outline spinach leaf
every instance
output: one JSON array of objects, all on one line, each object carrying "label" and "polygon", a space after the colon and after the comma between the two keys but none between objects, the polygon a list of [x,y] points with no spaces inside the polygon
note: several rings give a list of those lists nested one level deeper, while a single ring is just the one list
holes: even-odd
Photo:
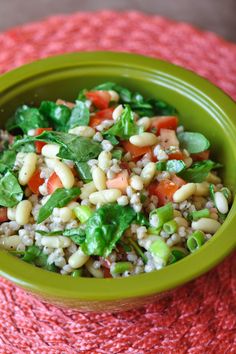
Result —
[{"label": "spinach leaf", "polygon": [[31,129],[46,127],[48,127],[48,122],[40,112],[37,108],[33,108],[26,106],[28,105],[23,105],[17,109],[13,117],[8,120],[6,124],[6,128],[9,132],[10,131],[17,129],[21,129],[24,133],[26,133]]},{"label": "spinach leaf", "polygon": [[66,130],[66,125],[71,115],[71,111],[67,106],[63,105],[59,105],[54,102],[50,101],[42,101],[39,109],[40,113],[44,115],[46,117],[53,123],[56,130],[62,130],[62,131]]},{"label": "spinach leaf", "polygon": [[23,192],[19,183],[17,179],[13,173],[9,171],[7,171],[4,176],[0,179],[0,205],[6,207],[13,207],[21,201],[23,197]]},{"label": "spinach leaf", "polygon": [[61,235],[63,236],[70,237],[74,243],[80,245],[85,241],[85,236],[86,238],[85,230],[81,227],[77,227],[79,228],[66,229],[62,231],[63,230],[53,231],[48,231],[36,230],[36,232],[44,236],[57,236]]},{"label": "spinach leaf", "polygon": [[4,173],[7,170],[11,170],[13,167],[15,162],[16,156],[16,152],[12,150],[6,150],[2,152],[1,151],[0,158],[0,173]]},{"label": "spinach leaf", "polygon": [[205,161],[201,161],[193,163],[191,167],[184,170],[177,174],[180,176],[185,180],[189,182],[198,183],[203,182],[206,178],[209,172],[213,169],[221,168],[223,166],[219,163],[217,163],[210,160],[203,160]]},{"label": "spinach leaf", "polygon": [[104,133],[103,134],[103,138],[106,140],[110,141],[113,146],[118,145],[119,143],[119,142],[116,138],[116,137],[110,134],[107,134],[106,132]]},{"label": "spinach leaf", "polygon": [[137,213],[135,221],[137,224],[148,227],[150,226],[148,218],[141,212]]},{"label": "spinach leaf", "polygon": [[90,114],[89,110],[86,105],[83,101],[76,101],[76,105],[72,110],[71,115],[67,124],[67,128],[68,130],[73,128],[77,126],[85,126],[89,125],[90,118]]},{"label": "spinach leaf", "polygon": [[148,102],[152,106],[154,114],[152,115],[163,116],[170,116],[175,115],[178,113],[175,107],[174,107],[170,105],[166,102],[158,99],[149,99]]},{"label": "spinach leaf", "polygon": [[66,205],[72,200],[79,196],[80,194],[80,188],[74,187],[69,189],[60,188],[55,191],[50,197],[46,203],[40,208],[38,217],[37,222],[38,224],[42,222],[50,216],[53,211],[54,208],[56,207],[60,208],[65,206]]},{"label": "spinach leaf", "polygon": [[162,171],[166,171],[170,172],[179,173],[185,169],[186,169],[186,164],[181,160],[176,160],[172,159],[174,160],[169,160],[165,162],[164,161],[158,162],[157,161],[156,166],[157,170]]},{"label": "spinach leaf", "polygon": [[140,130],[140,128],[134,121],[133,113],[132,112],[130,106],[126,105],[125,109],[124,109],[120,118],[111,128],[106,131],[106,134],[116,136],[124,140],[128,140],[130,136],[134,135],[139,134]]},{"label": "spinach leaf", "polygon": [[23,256],[22,259],[23,260],[26,262],[32,263],[40,254],[41,253],[41,249],[37,246],[36,245],[32,245],[32,246],[27,247],[26,251],[25,251]]},{"label": "spinach leaf", "polygon": [[116,204],[106,204],[95,211],[93,215],[87,220],[85,232],[86,234],[85,242],[81,246],[84,253],[90,255],[96,255],[104,257],[107,257],[111,252],[125,231],[130,225],[135,218],[136,214],[132,207],[127,206],[123,207]]},{"label": "spinach leaf", "polygon": [[178,134],[178,141],[179,139],[181,149],[186,149],[190,154],[199,153],[206,150],[210,147],[210,143],[206,137],[203,134],[194,132],[182,132]]},{"label": "spinach leaf", "polygon": [[24,261],[35,265],[49,271],[57,272],[58,268],[53,264],[48,264],[48,255],[45,254],[38,246],[34,245],[28,247],[21,258]]},{"label": "spinach leaf", "polygon": [[[24,153],[30,152],[34,152],[36,151],[34,142],[33,141],[30,141],[20,145],[15,149],[18,152],[26,152]],[[17,142],[18,141],[22,140],[22,135],[18,135],[14,137],[14,146]],[[31,137],[29,137],[30,139],[31,140]],[[26,137],[27,139],[27,136]]]},{"label": "spinach leaf", "polygon": [[77,162],[76,165],[77,170],[80,178],[83,182],[87,183],[91,181],[92,181],[92,173],[91,175],[89,164],[88,166],[87,162]]}]

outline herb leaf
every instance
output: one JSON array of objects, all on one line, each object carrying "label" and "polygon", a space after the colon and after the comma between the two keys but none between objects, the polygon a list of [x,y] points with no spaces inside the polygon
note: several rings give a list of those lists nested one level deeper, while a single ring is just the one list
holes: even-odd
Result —
[{"label": "herb leaf", "polygon": [[81,245],[85,240],[86,234],[85,236],[85,231],[83,228],[79,227],[78,228],[66,229],[64,231],[60,230],[56,231],[48,231],[36,230],[36,232],[44,236],[57,236],[61,235],[63,236],[70,237],[75,244]]},{"label": "herb leaf", "polygon": [[16,152],[12,150],[6,150],[2,152],[1,151],[0,158],[0,173],[4,173],[7,170],[11,170],[13,167],[15,162],[16,156]]},{"label": "herb leaf", "polygon": [[13,173],[9,171],[7,171],[7,172],[0,180],[0,205],[6,207],[13,207],[21,201],[23,197],[23,192],[19,183],[17,179]]},{"label": "herb leaf", "polygon": [[80,194],[80,188],[74,187],[69,189],[60,188],[55,191],[50,197],[46,203],[40,208],[38,217],[37,222],[38,224],[42,222],[50,216],[53,211],[54,208],[56,207],[60,208],[65,206],[66,205],[72,200],[79,196]]},{"label": "herb leaf", "polygon": [[116,204],[106,204],[95,211],[93,215],[89,218],[86,224],[86,237],[85,242],[81,245],[83,252],[89,255],[96,255],[104,257],[107,257],[111,252],[121,237],[124,232],[130,225],[135,218],[136,214],[134,210],[130,206],[123,207]]},{"label": "herb leaf", "polygon": [[89,164],[88,166],[87,162],[77,162],[76,165],[78,173],[80,178],[83,182],[87,183],[91,181],[92,181],[92,173],[91,175]]},{"label": "herb leaf", "polygon": [[178,139],[180,143],[181,149],[186,149],[190,154],[199,153],[206,150],[210,147],[210,143],[206,137],[203,134],[195,132],[182,132],[178,134]]},{"label": "herb leaf", "polygon": [[89,110],[86,105],[83,101],[76,101],[76,105],[72,110],[71,115],[67,124],[67,128],[68,130],[73,128],[77,126],[85,126],[89,125],[90,118],[90,114]]},{"label": "herb leaf", "polygon": [[184,170],[177,174],[180,176],[185,180],[189,182],[198,183],[203,182],[206,178],[209,172],[213,169],[221,168],[223,166],[219,163],[217,163],[210,160],[203,160],[205,161],[201,161],[193,163],[191,167]]},{"label": "herb leaf", "polygon": [[172,159],[174,160],[169,160],[165,162],[164,161],[158,162],[157,161],[156,166],[157,170],[162,171],[166,171],[170,172],[179,173],[185,169],[186,169],[186,165],[183,160],[178,160]]},{"label": "herb leaf", "polygon": [[71,113],[71,111],[67,106],[63,105],[59,105],[54,102],[50,101],[42,101],[39,110],[41,114],[42,114],[50,120],[53,124],[56,130],[62,130],[62,131],[66,130],[66,125],[70,117]]}]

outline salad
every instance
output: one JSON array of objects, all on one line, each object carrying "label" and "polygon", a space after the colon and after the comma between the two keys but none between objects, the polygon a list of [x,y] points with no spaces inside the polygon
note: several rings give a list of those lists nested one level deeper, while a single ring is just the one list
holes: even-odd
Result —
[{"label": "salad", "polygon": [[227,216],[231,200],[230,190],[222,184],[221,178],[216,173],[223,165],[212,160],[210,142],[202,133],[186,131],[179,121],[178,113],[174,107],[158,99],[146,99],[140,94],[112,82],[106,82],[89,90],[83,89],[73,103],[59,99],[55,101],[42,101],[39,107],[21,106],[7,122],[6,129],[1,131],[0,182],[0,247],[7,250],[24,261],[47,270],[66,275],[102,278],[127,276],[157,270],[176,262],[196,251],[215,234]]}]

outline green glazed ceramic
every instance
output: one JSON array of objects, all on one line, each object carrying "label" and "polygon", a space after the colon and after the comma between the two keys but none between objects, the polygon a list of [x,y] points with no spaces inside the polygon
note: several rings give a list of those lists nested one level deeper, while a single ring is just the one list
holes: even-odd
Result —
[{"label": "green glazed ceramic", "polygon": [[[236,105],[226,94],[204,79],[189,71],[166,62],[132,54],[105,52],[90,52],[63,55],[35,62],[8,73],[0,77],[0,110],[1,126],[20,104],[37,104],[44,99],[54,100],[61,98],[68,100],[75,99],[79,90],[85,87],[89,88],[105,81],[114,81],[135,91],[139,91],[147,97],[154,97],[166,100],[180,112],[181,122],[188,129],[201,132],[207,136],[212,143],[213,157],[224,164],[223,174],[224,182],[235,193],[236,185]],[[59,305],[78,309],[82,311],[115,311],[136,307],[152,301],[169,291],[197,277],[206,272],[222,260],[234,247],[236,243],[235,231],[236,225],[236,201],[223,225],[213,238],[209,241],[199,250],[175,264],[169,266],[159,271],[126,278],[112,279],[73,278],[69,276],[63,276],[37,268],[18,259],[5,251],[0,251],[0,275],[8,279],[43,300]]]}]

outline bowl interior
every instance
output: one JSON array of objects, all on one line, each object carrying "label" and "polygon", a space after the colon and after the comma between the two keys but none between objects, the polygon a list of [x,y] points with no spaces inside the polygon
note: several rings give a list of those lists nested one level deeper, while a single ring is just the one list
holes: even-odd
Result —
[{"label": "bowl interior", "polygon": [[[21,68],[5,75],[0,78],[0,117],[1,127],[20,104],[38,105],[41,100],[55,100],[59,98],[70,100],[75,100],[79,91],[84,88],[89,88],[106,81],[114,81],[133,90],[142,93],[145,97],[161,98],[176,107],[180,115],[180,122],[184,125],[186,130],[202,132],[208,137],[212,145],[212,159],[219,161],[224,165],[221,173],[225,184],[235,193],[236,189],[236,107],[232,100],[222,92],[207,81],[188,71],[165,62],[130,54],[102,53],[85,53],[71,54],[40,61]],[[108,280],[82,279],[76,283],[74,279],[53,274],[37,269],[14,258],[5,252],[0,262],[0,273],[32,291],[39,292],[55,297],[56,291],[58,296],[76,298],[79,292],[81,297],[85,299],[112,299],[148,295],[172,288],[205,272],[222,259],[234,246],[235,242],[232,236],[234,226],[236,226],[235,213],[235,203],[230,214],[222,227],[210,241],[194,254],[177,263],[157,272],[136,276],[129,279]],[[99,281],[99,286],[95,295],[94,290]],[[86,283],[86,290],[81,289]]]}]

